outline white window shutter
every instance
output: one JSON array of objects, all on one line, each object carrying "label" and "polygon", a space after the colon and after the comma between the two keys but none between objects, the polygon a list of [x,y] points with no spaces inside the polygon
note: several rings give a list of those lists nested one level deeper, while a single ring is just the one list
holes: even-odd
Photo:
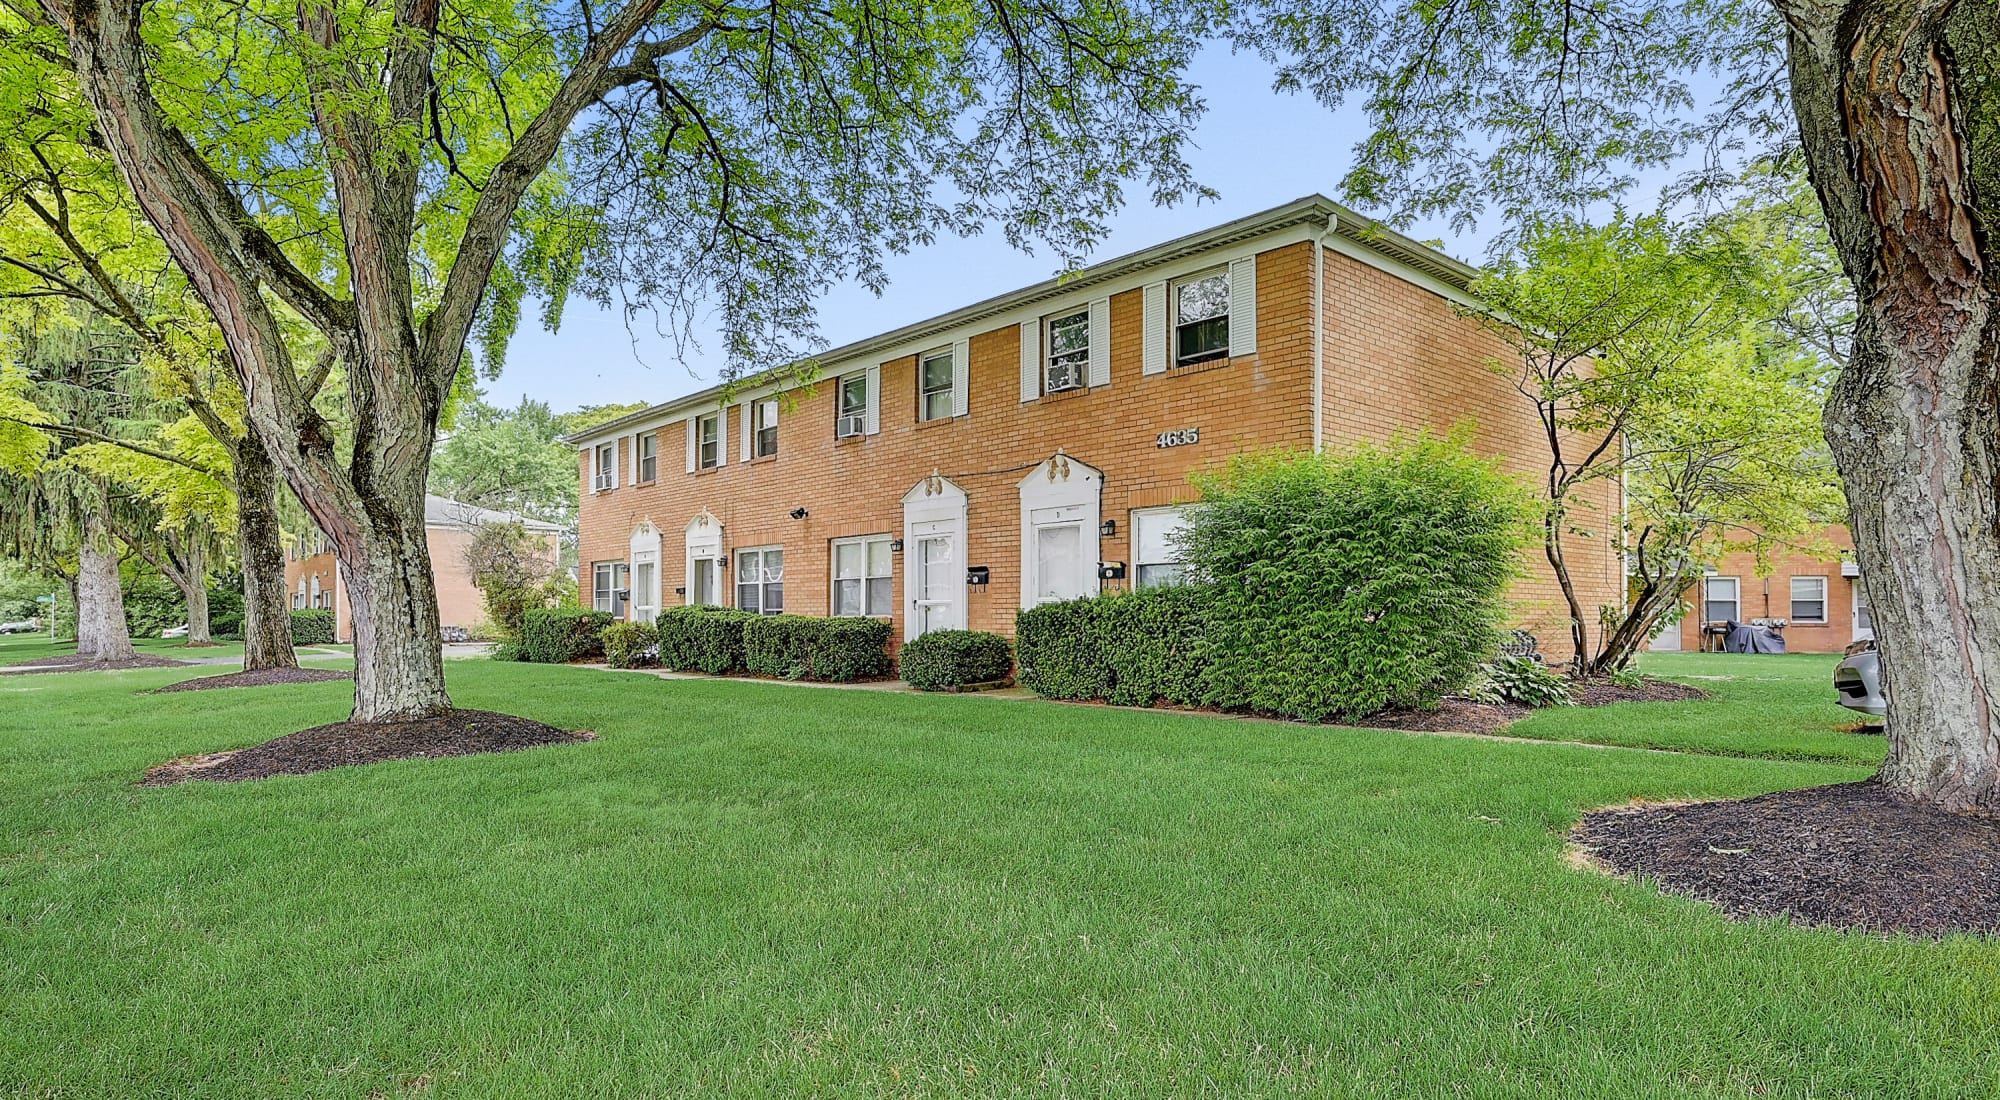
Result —
[{"label": "white window shutter", "polygon": [[959,340],[953,344],[953,416],[965,416],[969,409],[969,340]]},{"label": "white window shutter", "polygon": [[720,406],[715,413],[717,424],[717,466],[722,467],[727,465],[729,411],[727,406]]},{"label": "white window shutter", "polygon": [[880,429],[880,364],[866,367],[865,376],[866,400],[864,433],[870,435],[878,434]]},{"label": "white window shutter", "polygon": [[1088,386],[1095,387],[1108,384],[1110,380],[1110,318],[1109,297],[1093,300],[1089,305],[1089,325]]},{"label": "white window shutter", "polygon": [[597,462],[598,448],[596,444],[591,444],[586,448],[587,458],[587,477],[586,484],[590,492],[594,494],[599,491],[597,485]]},{"label": "white window shutter", "polygon": [[1144,374],[1157,374],[1166,370],[1168,361],[1168,336],[1167,283],[1159,282],[1146,285],[1142,290],[1142,370]]},{"label": "white window shutter", "polygon": [[1232,357],[1253,354],[1256,350],[1256,260],[1255,255],[1230,263],[1231,299],[1229,325],[1229,353]]},{"label": "white window shutter", "polygon": [[610,442],[611,453],[608,471],[604,471],[608,488],[614,489],[618,487],[619,481],[617,476],[619,468],[620,440],[614,437]]},{"label": "white window shutter", "polygon": [[1020,345],[1020,401],[1025,402],[1037,399],[1040,395],[1042,372],[1042,353],[1041,348],[1042,322],[1038,319],[1023,322],[1019,325]]},{"label": "white window shutter", "polygon": [[629,437],[628,483],[636,485],[640,482],[639,469],[640,434],[636,433]]},{"label": "white window shutter", "polygon": [[753,402],[746,400],[739,405],[741,421],[740,456],[741,460],[747,462],[752,457],[751,446],[754,433]]},{"label": "white window shutter", "polygon": [[696,472],[698,457],[698,416],[691,416],[686,422],[686,469],[688,473]]}]

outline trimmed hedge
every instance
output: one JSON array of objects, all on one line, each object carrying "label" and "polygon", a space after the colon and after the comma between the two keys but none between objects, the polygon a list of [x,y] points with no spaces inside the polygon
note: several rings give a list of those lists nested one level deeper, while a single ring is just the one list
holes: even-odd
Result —
[{"label": "trimmed hedge", "polygon": [[1099,700],[1127,706],[1197,706],[1207,701],[1207,635],[1214,592],[1206,586],[1186,585],[1052,603],[1019,612],[1016,622],[1016,643],[1021,683],[1044,697],[1075,700]]},{"label": "trimmed hedge", "polygon": [[660,665],[669,669],[721,675],[747,671],[744,635],[746,625],[760,617],[751,613],[713,607],[687,606],[665,610],[656,617],[655,627]]},{"label": "trimmed hedge", "polygon": [[657,664],[655,649],[658,636],[656,629],[649,624],[637,622],[614,622],[605,628],[600,636],[607,666],[621,669],[647,667]]},{"label": "trimmed hedge", "polygon": [[745,666],[752,673],[789,679],[843,682],[888,674],[892,667],[886,649],[891,633],[890,623],[872,618],[820,618],[794,615],[754,616],[743,627]]},{"label": "trimmed hedge", "polygon": [[299,609],[290,611],[289,624],[291,640],[296,645],[325,645],[335,643],[335,612],[329,609]]},{"label": "trimmed hedge", "polygon": [[1012,670],[1013,657],[1006,639],[991,633],[961,630],[942,630],[926,633],[905,644],[899,654],[899,667],[903,679],[917,689],[927,691],[950,691],[971,685],[994,682],[1007,678]]},{"label": "trimmed hedge", "polygon": [[609,613],[575,607],[561,607],[548,609],[532,609],[525,613],[520,644],[521,659],[529,662],[561,664],[603,655],[602,633],[614,620]]}]

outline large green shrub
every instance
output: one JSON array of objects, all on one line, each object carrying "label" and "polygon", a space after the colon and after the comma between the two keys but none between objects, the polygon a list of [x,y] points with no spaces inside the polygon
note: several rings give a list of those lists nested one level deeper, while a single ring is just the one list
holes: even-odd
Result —
[{"label": "large green shrub", "polygon": [[1003,680],[1012,672],[1013,657],[1006,639],[991,633],[961,630],[942,630],[926,633],[906,643],[899,653],[898,664],[902,678],[912,686],[925,691],[944,691]]},{"label": "large green shrub", "polygon": [[607,666],[620,669],[645,667],[658,663],[655,648],[658,636],[655,628],[649,624],[637,622],[615,622],[604,628],[600,637]]},{"label": "large green shrub", "polygon": [[841,682],[888,674],[891,664],[885,648],[891,635],[890,623],[870,618],[818,618],[794,615],[754,616],[743,626],[745,668],[752,673],[783,678]]},{"label": "large green shrub", "polygon": [[295,645],[323,645],[335,643],[335,612],[329,609],[295,609],[290,612],[289,620],[291,639]]},{"label": "large green shrub", "polygon": [[1193,510],[1180,540],[1194,574],[1208,583],[1212,596],[1206,633],[1207,697],[1212,703],[1310,720],[1359,717],[1391,706],[1427,707],[1466,683],[1500,644],[1507,586],[1517,571],[1528,512],[1526,494],[1490,461],[1470,455],[1456,435],[1448,440],[1420,434],[1384,447],[1365,446],[1339,453],[1238,457],[1223,473],[1198,479],[1205,502]]},{"label": "large green shrub", "polygon": [[521,658],[529,662],[560,664],[603,655],[602,632],[615,621],[609,613],[574,607],[528,609],[524,615],[520,646]]},{"label": "large green shrub", "polygon": [[664,610],[655,621],[661,665],[666,668],[686,671],[691,670],[717,675],[748,671],[745,647],[745,627],[760,617],[751,613],[713,607],[687,606]]},{"label": "large green shrub", "polygon": [[1048,698],[1102,700],[1121,705],[1198,705],[1206,699],[1206,640],[1212,595],[1208,585],[1186,585],[1053,603],[1022,611],[1016,621],[1016,646],[1022,684]]}]

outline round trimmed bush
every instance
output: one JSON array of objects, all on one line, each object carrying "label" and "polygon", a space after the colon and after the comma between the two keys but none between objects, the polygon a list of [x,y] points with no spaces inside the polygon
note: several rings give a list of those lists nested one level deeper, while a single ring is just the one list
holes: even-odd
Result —
[{"label": "round trimmed bush", "polygon": [[925,691],[951,691],[978,684],[990,683],[1006,679],[1012,670],[1012,653],[1006,638],[991,633],[961,630],[942,630],[924,634],[904,645],[899,656],[899,668],[903,679],[917,689]]},{"label": "round trimmed bush", "polygon": [[622,669],[649,667],[658,664],[657,653],[658,633],[652,625],[639,622],[615,622],[604,628],[600,637],[607,666]]}]

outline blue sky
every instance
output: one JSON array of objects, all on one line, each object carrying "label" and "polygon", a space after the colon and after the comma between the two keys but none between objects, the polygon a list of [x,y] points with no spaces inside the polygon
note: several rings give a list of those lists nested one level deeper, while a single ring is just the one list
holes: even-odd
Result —
[{"label": "blue sky", "polygon": [[[1219,201],[1162,210],[1144,202],[1126,207],[1112,222],[1110,235],[1092,259],[1110,258],[1317,192],[1333,196],[1365,127],[1358,109],[1329,112],[1307,96],[1274,93],[1267,64],[1214,46],[1198,58],[1190,73],[1209,105],[1188,155],[1198,180],[1221,193]],[[502,377],[484,385],[489,401],[510,406],[524,395],[549,402],[558,412],[581,405],[629,401],[660,402],[712,383],[719,360],[712,348],[690,349],[687,363],[677,359],[672,344],[652,332],[646,319],[635,321],[630,332],[617,314],[596,311],[587,305],[571,309],[557,333],[526,325],[511,344]],[[926,249],[889,260],[890,288],[879,298],[859,285],[838,286],[823,298],[819,312],[820,330],[831,346],[875,334],[1052,276],[1057,262],[1045,252],[1030,256],[1014,250],[995,232],[968,239],[945,238]],[[1419,240],[1443,240],[1446,252],[1476,261],[1485,248],[1485,235],[1453,235],[1445,225],[1418,223],[1408,231]]]}]

